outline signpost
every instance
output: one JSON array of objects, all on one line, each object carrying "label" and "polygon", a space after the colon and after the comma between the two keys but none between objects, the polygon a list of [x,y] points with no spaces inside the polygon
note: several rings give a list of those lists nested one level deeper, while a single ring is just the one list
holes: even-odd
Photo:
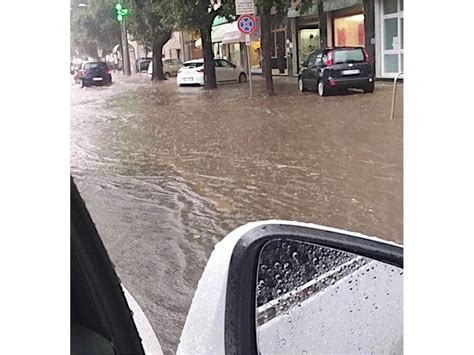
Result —
[{"label": "signpost", "polygon": [[[239,31],[245,34],[245,41],[247,48],[248,73],[249,83],[250,96],[252,99],[252,78],[251,73],[250,50],[250,35],[255,31],[256,27],[256,20],[254,16],[248,14],[244,14],[239,17],[237,21]],[[237,0],[236,1],[237,6]]]},{"label": "signpost", "polygon": [[236,12],[237,15],[248,14],[254,14],[255,9],[254,2],[253,0],[235,0],[235,4]]}]

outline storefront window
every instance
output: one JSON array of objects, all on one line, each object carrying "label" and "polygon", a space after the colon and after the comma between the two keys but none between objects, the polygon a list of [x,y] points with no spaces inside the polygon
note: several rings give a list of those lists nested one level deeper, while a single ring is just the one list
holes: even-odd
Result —
[{"label": "storefront window", "polygon": [[403,58],[404,38],[403,27],[404,23],[403,18],[403,5],[401,0],[384,0],[383,3],[381,19],[382,21],[382,50],[383,58],[382,69],[383,75],[392,76],[399,72],[403,71]]},{"label": "storefront window", "polygon": [[365,46],[364,16],[365,15],[360,14],[358,15],[348,16],[334,19],[334,41],[336,46]]},{"label": "storefront window", "polygon": [[397,0],[384,0],[383,4],[384,12],[383,12],[385,15],[388,14],[396,13],[398,11],[397,6]]},{"label": "storefront window", "polygon": [[388,19],[384,19],[384,49],[397,49],[398,41],[398,19],[396,18],[392,18]]},{"label": "storefront window", "polygon": [[320,40],[319,29],[302,29],[298,31],[298,38],[299,62],[305,61],[313,50],[320,48]]},{"label": "storefront window", "polygon": [[398,71],[398,54],[385,54],[384,56],[385,72],[392,73],[397,73]]},{"label": "storefront window", "polygon": [[404,17],[400,18],[400,35],[401,33],[400,46],[402,50],[404,47],[404,20],[403,18]]},{"label": "storefront window", "polygon": [[272,33],[272,57],[278,57],[279,51],[282,51],[283,54],[285,50],[285,31],[275,31],[273,32]]},{"label": "storefront window", "polygon": [[250,56],[251,68],[254,69],[261,69],[261,61],[260,42],[258,41],[252,41],[249,46],[250,52]]},{"label": "storefront window", "polygon": [[229,54],[227,59],[231,62],[236,65],[241,65],[240,48],[240,43],[234,43],[227,45],[229,46],[228,50]]}]

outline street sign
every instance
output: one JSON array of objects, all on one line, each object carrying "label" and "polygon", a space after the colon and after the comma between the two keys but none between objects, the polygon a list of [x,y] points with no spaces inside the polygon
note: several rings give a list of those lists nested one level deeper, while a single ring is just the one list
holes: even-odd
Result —
[{"label": "street sign", "polygon": [[256,20],[254,16],[250,15],[242,15],[238,18],[237,22],[239,31],[245,34],[250,34],[254,32],[256,28]]},{"label": "street sign", "polygon": [[235,0],[235,4],[236,12],[237,15],[248,14],[254,14],[255,9],[254,2],[253,0]]},{"label": "street sign", "polygon": [[251,41],[250,34],[246,34],[245,37],[245,43],[248,47],[249,46]]}]

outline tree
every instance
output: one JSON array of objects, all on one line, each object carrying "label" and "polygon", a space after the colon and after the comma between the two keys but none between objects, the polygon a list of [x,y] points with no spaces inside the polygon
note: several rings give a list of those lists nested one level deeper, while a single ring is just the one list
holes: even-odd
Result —
[{"label": "tree", "polygon": [[255,0],[255,4],[257,7],[257,12],[260,17],[261,23],[261,43],[263,60],[262,63],[262,70],[265,78],[266,90],[267,95],[271,96],[275,95],[273,83],[271,60],[272,36],[271,30],[272,16],[272,8],[274,8],[277,13],[281,13],[285,10],[287,2],[286,0]]},{"label": "tree", "polygon": [[147,46],[151,47],[153,52],[152,62],[153,68],[152,80],[166,80],[163,71],[162,53],[163,47],[170,38],[175,24],[172,11],[173,9],[169,1],[163,0],[129,0],[130,4],[130,15],[128,18],[129,29],[135,38]]},{"label": "tree", "polygon": [[[255,0],[255,4],[257,7],[257,13],[260,17],[261,23],[261,43],[263,60],[262,64],[263,74],[265,78],[266,90],[267,95],[271,96],[275,95],[272,73],[271,62],[272,36],[271,30],[273,17],[272,12],[276,15],[283,15],[287,16],[286,13],[290,5],[290,0]],[[313,1],[309,0],[304,0],[296,7],[301,13],[306,13],[312,5]]]},{"label": "tree", "polygon": [[212,44],[211,32],[214,19],[218,16],[226,17],[230,19],[234,19],[235,9],[234,0],[172,0],[174,11],[179,28],[183,30],[195,30],[199,31],[201,37],[204,62],[205,89],[216,89],[217,85]]},{"label": "tree", "polygon": [[71,46],[83,54],[98,58],[97,49],[101,49],[107,52],[111,52],[114,46],[120,42],[121,35],[120,32],[120,26],[115,17],[114,10],[114,0],[97,0],[88,2],[86,6],[78,6],[85,1],[82,0],[71,0]]}]

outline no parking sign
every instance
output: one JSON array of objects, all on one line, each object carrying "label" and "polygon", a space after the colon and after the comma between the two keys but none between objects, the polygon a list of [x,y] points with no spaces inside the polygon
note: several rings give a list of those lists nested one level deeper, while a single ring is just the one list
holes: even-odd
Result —
[{"label": "no parking sign", "polygon": [[254,32],[256,28],[256,21],[254,16],[250,15],[242,15],[238,18],[237,22],[239,31],[245,34],[250,34]]}]

